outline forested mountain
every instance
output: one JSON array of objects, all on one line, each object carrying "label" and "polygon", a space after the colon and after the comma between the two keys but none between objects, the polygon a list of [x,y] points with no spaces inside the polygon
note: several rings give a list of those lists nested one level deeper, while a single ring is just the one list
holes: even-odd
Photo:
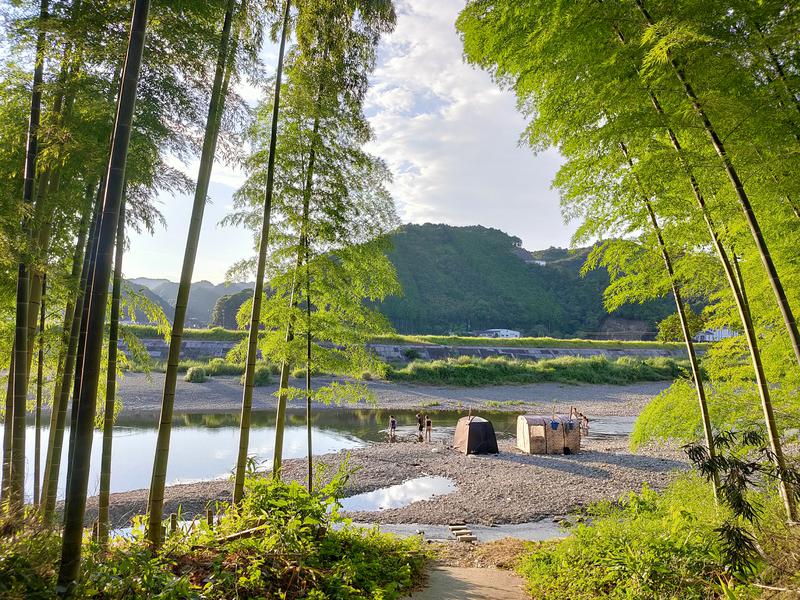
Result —
[{"label": "forested mountain", "polygon": [[[608,335],[636,338],[656,332],[656,323],[675,310],[670,297],[641,305],[627,305],[609,315],[603,306],[603,291],[610,281],[604,268],[593,271],[582,277],[580,271],[590,249],[572,251],[556,247],[532,252],[523,248],[520,240],[501,231],[480,226],[456,227],[439,224],[405,225],[390,235],[389,258],[397,270],[404,295],[387,298],[379,307],[398,331],[404,333],[462,333],[490,328],[509,328],[531,335],[602,337]],[[192,283],[188,312],[194,326],[235,327],[238,308],[251,295],[252,283],[216,284],[206,281]],[[138,287],[145,287],[168,306],[174,306],[177,283],[162,279],[138,278],[130,281]]]},{"label": "forested mountain", "polygon": [[596,270],[581,278],[580,271],[589,249],[572,252],[558,247],[532,253],[522,248],[521,241],[498,230],[480,226],[456,227],[438,224],[404,225],[391,236],[392,247],[388,255],[397,270],[404,292],[403,297],[391,297],[382,303],[381,309],[401,333],[440,333],[473,331],[490,328],[511,328],[530,335],[572,336],[598,336],[611,329],[655,332],[655,323],[674,310],[671,299],[667,298],[642,305],[626,306],[609,316],[603,306],[602,294],[609,280],[605,270]]},{"label": "forested mountain", "polygon": [[209,326],[214,327],[222,327],[228,329],[234,329],[238,328],[237,315],[241,305],[253,296],[253,289],[245,289],[240,292],[222,295],[216,302],[213,308]]}]

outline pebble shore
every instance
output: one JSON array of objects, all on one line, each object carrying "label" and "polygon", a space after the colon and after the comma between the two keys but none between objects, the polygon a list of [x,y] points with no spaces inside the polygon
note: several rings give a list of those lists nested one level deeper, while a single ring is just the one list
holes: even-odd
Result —
[{"label": "pebble shore", "polygon": [[[649,449],[635,454],[628,451],[626,439],[594,440],[588,437],[580,454],[574,455],[525,455],[516,450],[511,441],[501,441],[499,455],[466,456],[453,450],[445,443],[375,443],[360,449],[315,457],[317,468],[324,464],[330,474],[347,458],[348,467],[355,470],[345,489],[345,496],[371,491],[422,476],[441,476],[451,478],[458,485],[455,492],[394,509],[370,512],[352,512],[345,515],[361,522],[384,523],[413,523],[442,525],[458,520],[485,525],[523,523],[565,514],[600,499],[614,500],[631,491],[639,491],[644,483],[655,489],[663,489],[677,470],[688,466],[678,451]],[[184,515],[204,514],[207,506],[229,501],[232,484],[227,480],[216,480],[167,487],[164,513],[177,512],[180,505]],[[111,517],[114,528],[128,526],[133,515],[144,513],[148,490],[135,490],[111,495]],[[284,478],[305,482],[306,459],[295,459],[284,462]],[[87,523],[96,518],[96,498],[91,498],[87,507]]]}]

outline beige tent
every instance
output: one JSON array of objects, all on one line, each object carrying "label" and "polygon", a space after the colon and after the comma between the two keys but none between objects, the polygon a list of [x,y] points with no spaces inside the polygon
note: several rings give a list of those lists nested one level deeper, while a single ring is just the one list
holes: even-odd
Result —
[{"label": "beige tent", "polygon": [[581,432],[578,420],[563,416],[550,417],[529,415],[522,415],[517,418],[517,446],[521,451],[531,454],[574,454],[580,451]]}]

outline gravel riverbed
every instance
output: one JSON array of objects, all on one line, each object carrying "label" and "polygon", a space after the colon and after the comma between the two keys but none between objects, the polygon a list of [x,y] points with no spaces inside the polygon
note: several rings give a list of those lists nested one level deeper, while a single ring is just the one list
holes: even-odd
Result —
[{"label": "gravel riverbed", "polygon": [[[341,408],[386,408],[403,409],[432,408],[443,410],[490,408],[494,410],[534,411],[543,410],[550,413],[555,405],[557,411],[568,413],[570,406],[576,406],[586,414],[592,416],[635,416],[656,395],[668,387],[670,382],[647,382],[628,385],[605,385],[548,383],[475,387],[434,386],[378,381],[364,382],[374,396],[375,404],[364,401],[353,404],[343,404]],[[178,380],[174,411],[201,413],[239,411],[241,406],[242,388],[237,377],[215,377],[202,384],[184,382],[182,376]],[[164,373],[152,373],[149,377],[141,373],[126,373],[119,390],[124,412],[130,413],[159,411],[161,403]],[[254,388],[253,410],[261,410],[275,408],[277,384]],[[319,377],[315,381],[315,385],[327,385],[332,379]],[[293,385],[303,387],[304,381],[292,380]],[[324,410],[326,405],[316,406]]]},{"label": "gravel riverbed", "polygon": [[[349,467],[355,470],[343,493],[347,496],[368,492],[424,476],[438,476],[452,479],[457,491],[388,510],[348,513],[354,520],[377,523],[446,524],[458,519],[477,524],[522,523],[564,513],[600,499],[615,500],[627,492],[640,490],[643,482],[658,490],[667,484],[676,469],[687,468],[682,453],[667,449],[648,449],[631,454],[625,437],[583,439],[583,449],[578,455],[526,455],[517,451],[512,440],[501,440],[499,455],[465,456],[451,449],[449,437],[428,444],[405,441],[394,443],[371,443],[359,449],[314,457],[316,465],[335,470],[347,456]],[[626,386],[545,384],[494,386],[471,388],[417,385],[367,381],[376,403],[345,404],[342,408],[361,408],[448,410],[502,410],[549,414],[553,409],[564,414],[574,405],[590,417],[636,416],[650,400],[668,386],[667,382],[640,383]],[[203,384],[192,384],[179,380],[175,403],[175,413],[238,412],[242,390],[235,377],[216,377]],[[165,515],[182,509],[184,515],[204,514],[207,507],[230,500],[232,484],[226,479],[167,486],[165,497]],[[128,373],[122,384],[123,414],[155,413],[160,407],[164,374]],[[113,527],[127,527],[132,517],[146,511],[147,489],[112,494],[110,513]],[[254,411],[275,408],[275,384],[255,389]],[[284,460],[284,478],[305,482],[307,463],[305,459]],[[89,499],[86,518],[88,524],[97,517],[97,497]]]},{"label": "gravel riverbed", "polygon": [[[629,451],[625,438],[596,440],[585,439],[584,449],[578,455],[526,455],[518,452],[511,441],[501,441],[499,455],[465,456],[451,449],[444,443],[374,443],[360,449],[315,457],[315,465],[325,464],[331,473],[348,456],[348,467],[356,470],[345,488],[345,496],[371,491],[422,476],[442,476],[453,480],[457,487],[455,492],[412,503],[404,507],[371,512],[353,512],[345,514],[360,522],[445,524],[458,520],[480,524],[524,523],[564,513],[600,499],[616,499],[630,491],[638,491],[645,482],[655,489],[662,489],[674,475],[674,470],[685,468],[686,463],[677,451],[652,449],[634,454]],[[232,486],[230,480],[215,480],[167,487],[165,499],[165,514],[177,512],[180,505],[184,515],[204,514],[208,505],[229,500]],[[128,526],[132,516],[144,513],[148,490],[135,490],[111,495],[111,518],[114,527]],[[293,459],[284,462],[284,477],[304,482],[307,465],[306,459]],[[91,498],[87,507],[87,523],[96,518],[96,498]]]}]

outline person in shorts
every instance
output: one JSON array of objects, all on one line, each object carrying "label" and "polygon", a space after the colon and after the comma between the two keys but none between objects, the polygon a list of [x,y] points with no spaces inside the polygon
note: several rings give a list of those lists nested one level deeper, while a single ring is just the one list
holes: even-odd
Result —
[{"label": "person in shorts", "polygon": [[432,421],[429,415],[425,415],[425,438],[426,442],[432,442]]},{"label": "person in shorts", "polygon": [[418,441],[422,442],[423,440],[424,421],[424,417],[419,413],[416,414],[416,415],[418,427]]},{"label": "person in shorts", "polygon": [[390,415],[389,428],[389,438],[392,442],[396,440],[396,435],[397,423],[396,418],[392,415]]}]

